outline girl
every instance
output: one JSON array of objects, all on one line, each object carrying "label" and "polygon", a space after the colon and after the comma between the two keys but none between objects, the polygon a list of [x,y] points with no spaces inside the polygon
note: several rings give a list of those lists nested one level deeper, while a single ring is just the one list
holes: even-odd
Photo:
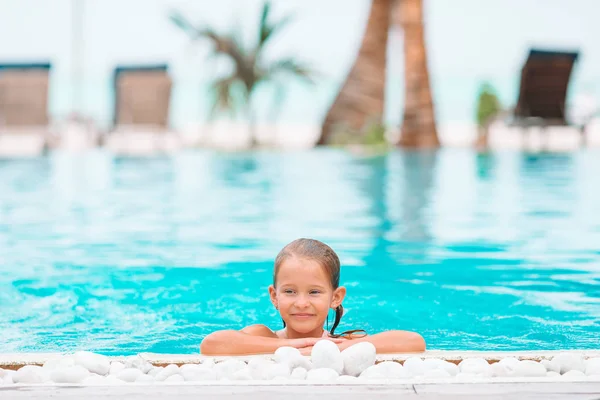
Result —
[{"label": "girl", "polygon": [[[298,348],[304,354],[309,355],[313,346],[317,341],[325,339],[334,341],[341,350],[359,342],[366,341],[371,342],[376,348],[377,353],[421,352],[425,350],[425,342],[418,333],[403,331],[389,331],[369,336],[365,334],[356,335],[357,331],[351,331],[336,335],[335,331],[343,315],[342,303],[346,294],[346,288],[339,286],[340,274],[340,261],[335,252],[328,246],[320,241],[309,239],[297,239],[284,247],[276,258],[273,277],[273,284],[269,288],[270,299],[274,306],[279,311],[285,328],[275,332],[263,325],[253,325],[238,331],[231,330],[217,331],[205,337],[200,346],[201,353],[207,355],[245,355],[265,353],[274,353],[279,347],[288,346]],[[335,310],[335,320],[330,331],[325,331],[323,327],[330,308]]]}]

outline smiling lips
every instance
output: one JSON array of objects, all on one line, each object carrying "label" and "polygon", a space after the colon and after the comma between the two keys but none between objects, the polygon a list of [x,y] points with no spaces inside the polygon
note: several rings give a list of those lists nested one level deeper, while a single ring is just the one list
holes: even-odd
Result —
[{"label": "smiling lips", "polygon": [[300,319],[307,319],[314,316],[314,314],[304,313],[299,313],[295,314],[292,314],[293,317]]}]

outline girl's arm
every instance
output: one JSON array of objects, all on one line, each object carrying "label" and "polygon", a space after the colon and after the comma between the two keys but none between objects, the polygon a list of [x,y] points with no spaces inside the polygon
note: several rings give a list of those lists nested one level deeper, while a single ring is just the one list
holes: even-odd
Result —
[{"label": "girl's arm", "polygon": [[[426,345],[422,336],[414,332],[404,331],[387,331],[378,334],[352,339],[348,339],[338,344],[339,349],[343,350],[355,344],[366,341],[371,343],[375,346],[377,354],[404,353],[409,353],[424,352],[426,349]],[[306,347],[301,349],[302,355],[311,355],[312,347]]]},{"label": "girl's arm", "polygon": [[299,348],[310,347],[323,338],[282,339],[264,325],[253,325],[240,331],[232,330],[227,330],[217,331],[206,336],[203,340],[200,346],[200,352],[204,355],[223,355],[228,356],[262,354],[273,354],[279,347],[288,346]]},{"label": "girl's arm", "polygon": [[338,347],[343,350],[357,343],[366,341],[371,343],[375,346],[377,354],[403,353],[424,352],[426,349],[426,345],[422,336],[415,332],[394,330],[380,333],[370,336],[347,340],[339,344]]}]

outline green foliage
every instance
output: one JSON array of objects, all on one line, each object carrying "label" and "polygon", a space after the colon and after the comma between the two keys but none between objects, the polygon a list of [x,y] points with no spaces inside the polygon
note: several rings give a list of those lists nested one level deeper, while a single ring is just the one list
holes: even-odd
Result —
[{"label": "green foliage", "polygon": [[489,123],[495,117],[502,111],[502,107],[498,97],[492,85],[486,82],[481,87],[478,94],[476,117],[478,126],[483,127]]},{"label": "green foliage", "polygon": [[222,111],[234,113],[240,104],[235,100],[240,98],[244,109],[249,112],[252,97],[258,87],[267,83],[274,84],[276,91],[276,98],[274,109],[281,105],[284,97],[282,88],[285,82],[289,81],[289,77],[300,78],[310,84],[314,84],[315,73],[309,68],[293,58],[285,58],[265,63],[262,58],[268,44],[276,34],[292,21],[290,15],[275,22],[270,22],[271,4],[268,0],[263,4],[256,42],[251,48],[245,49],[237,31],[230,34],[220,34],[210,27],[204,26],[196,27],[183,15],[177,11],[172,11],[169,16],[170,21],[181,30],[192,40],[209,40],[213,45],[212,52],[209,57],[224,56],[232,61],[234,67],[232,72],[228,75],[220,77],[211,85],[215,98],[211,112],[211,116]]},{"label": "green foliage", "polygon": [[331,146],[348,147],[362,147],[375,151],[384,151],[391,147],[385,136],[386,131],[385,126],[379,123],[370,123],[364,129],[359,132],[346,127],[339,126],[332,132],[331,139]]}]

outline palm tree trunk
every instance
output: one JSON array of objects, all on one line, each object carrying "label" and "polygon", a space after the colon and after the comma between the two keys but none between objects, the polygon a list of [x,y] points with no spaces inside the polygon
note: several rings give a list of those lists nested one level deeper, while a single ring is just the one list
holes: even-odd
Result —
[{"label": "palm tree trunk", "polygon": [[405,91],[403,119],[400,138],[398,146],[420,148],[431,148],[440,146],[435,121],[435,116],[429,79],[424,33],[423,12],[423,0],[401,0],[397,12],[400,12],[400,19],[404,34]]},{"label": "palm tree trunk", "polygon": [[391,0],[372,0],[370,13],[360,49],[348,76],[341,90],[327,114],[321,130],[321,136],[316,144],[323,145],[330,143],[332,133],[337,129],[350,129],[354,131],[359,131],[365,129],[368,123],[381,123],[384,111],[384,106],[387,48]]}]

